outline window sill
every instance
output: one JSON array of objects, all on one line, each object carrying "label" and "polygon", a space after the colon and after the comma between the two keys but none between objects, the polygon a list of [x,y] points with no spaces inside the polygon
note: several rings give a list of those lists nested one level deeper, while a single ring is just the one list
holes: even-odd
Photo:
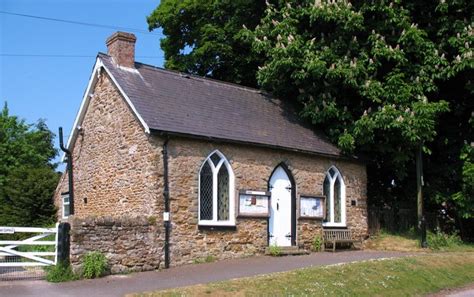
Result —
[{"label": "window sill", "polygon": [[332,223],[334,224],[323,223],[323,228],[328,228],[326,229],[335,228],[333,229],[342,228],[340,229],[344,228],[347,228],[347,225],[345,224],[336,224]]},{"label": "window sill", "polygon": [[223,225],[225,224],[217,225],[205,224],[203,225],[202,224],[198,225],[198,227],[199,230],[219,231],[234,231],[237,229],[235,225]]}]

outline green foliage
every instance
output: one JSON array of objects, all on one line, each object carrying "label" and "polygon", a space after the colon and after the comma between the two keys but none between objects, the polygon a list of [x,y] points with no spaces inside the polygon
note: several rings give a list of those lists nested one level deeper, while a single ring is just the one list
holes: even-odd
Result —
[{"label": "green foliage", "polygon": [[[474,63],[472,48],[474,41],[474,5],[472,1],[452,0],[437,2],[420,0],[411,2],[393,1],[363,1],[357,2],[316,0],[297,3],[281,1],[268,2],[261,24],[253,30],[247,30],[244,35],[253,42],[253,50],[266,58],[257,73],[258,83],[276,96],[290,100],[301,109],[301,116],[323,130],[328,137],[348,154],[356,153],[370,157],[368,172],[371,201],[382,204],[414,197],[415,187],[410,178],[414,176],[414,152],[421,143],[427,159],[425,180],[429,185],[426,197],[440,207],[447,202],[454,205],[455,211],[466,217],[471,216],[474,208],[467,209],[464,205],[470,196],[451,194],[463,192],[461,170],[463,164],[458,155],[465,142],[472,143],[472,106]],[[398,187],[390,184],[395,179]]]},{"label": "green foliage", "polygon": [[274,257],[280,256],[282,255],[282,251],[281,247],[280,247],[276,245],[270,245],[268,248],[269,254],[272,256],[276,256]]},{"label": "green foliage", "polygon": [[207,255],[206,257],[202,258],[195,259],[193,262],[196,264],[205,263],[211,263],[216,261],[217,260],[215,256],[211,255]]},{"label": "green foliage", "polygon": [[107,260],[105,256],[101,253],[96,251],[97,252],[91,252],[87,254],[84,256],[83,265],[83,277],[90,279],[93,278],[97,278],[102,276],[106,273],[107,267]]},{"label": "green foliage", "polygon": [[267,57],[264,66],[257,72],[258,80],[263,87],[282,98],[295,98],[302,108],[301,115],[319,127],[325,127],[326,134],[346,152],[351,154],[357,147],[359,152],[369,152],[390,163],[400,177],[406,175],[406,162],[412,159],[414,150],[420,143],[432,141],[436,133],[436,121],[440,113],[448,111],[448,103],[442,100],[428,100],[428,96],[437,89],[436,80],[440,78],[439,72],[447,69],[450,65],[442,57],[435,44],[426,33],[415,25],[409,11],[401,3],[363,2],[355,5],[345,2],[307,1],[300,5],[283,4],[268,5],[261,26],[249,34],[254,40],[254,49]]},{"label": "green foliage", "polygon": [[54,221],[55,209],[52,199],[53,193],[57,185],[59,175],[50,168],[46,167],[39,168],[19,167],[10,171],[6,179],[6,185],[2,191],[3,195],[0,205],[0,225],[37,226],[43,226]]},{"label": "green foliage", "polygon": [[465,145],[461,153],[460,159],[463,163],[462,170],[462,183],[460,191],[452,195],[452,199],[457,209],[460,216],[464,218],[474,218],[474,152],[474,147],[469,145]]},{"label": "green foliage", "polygon": [[44,120],[40,120],[35,124],[29,124],[15,116],[9,114],[6,102],[0,114],[0,188],[5,185],[5,178],[9,171],[20,166],[40,167],[47,166],[52,168],[56,167],[51,162],[57,154],[57,150],[55,149],[53,144],[54,134],[48,128]]},{"label": "green foliage", "polygon": [[315,236],[312,243],[312,250],[315,252],[320,252],[322,249],[323,242],[322,237],[318,235],[319,236]]},{"label": "green foliage", "polygon": [[437,231],[435,232],[428,232],[427,235],[427,239],[428,245],[431,249],[436,250],[440,250],[447,249],[455,247],[462,245],[462,241],[458,235],[456,234],[448,234]]},{"label": "green foliage", "polygon": [[54,221],[54,206],[52,198],[59,176],[54,170],[55,166],[51,162],[57,153],[53,143],[54,134],[48,129],[44,121],[40,121],[35,125],[30,125],[14,116],[10,116],[6,103],[0,114],[0,225],[37,226],[43,226]]},{"label": "green foliage", "polygon": [[70,265],[66,263],[58,263],[57,265],[53,266],[45,267],[46,275],[46,280],[49,282],[54,282],[54,283],[71,281],[73,280],[77,280],[78,276],[74,274],[72,270]]},{"label": "green foliage", "polygon": [[250,52],[251,42],[242,40],[241,36],[244,24],[248,29],[253,29],[259,22],[265,6],[264,1],[241,0],[208,1],[198,0],[163,0],[147,19],[150,31],[161,26],[165,37],[161,41],[161,47],[165,54],[165,64],[166,68],[237,83],[249,86],[256,86],[255,73],[260,60],[259,56]]}]

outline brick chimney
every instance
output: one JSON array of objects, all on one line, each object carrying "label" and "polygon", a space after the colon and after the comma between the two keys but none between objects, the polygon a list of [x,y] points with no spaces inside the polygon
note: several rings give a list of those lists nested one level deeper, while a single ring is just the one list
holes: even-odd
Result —
[{"label": "brick chimney", "polygon": [[106,40],[106,44],[108,48],[108,55],[112,56],[115,62],[121,66],[132,68],[134,68],[135,56],[135,45],[136,39],[135,35],[131,33],[117,31]]}]

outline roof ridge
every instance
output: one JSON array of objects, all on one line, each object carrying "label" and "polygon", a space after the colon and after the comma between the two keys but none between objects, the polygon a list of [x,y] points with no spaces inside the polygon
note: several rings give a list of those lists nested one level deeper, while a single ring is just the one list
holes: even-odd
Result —
[{"label": "roof ridge", "polygon": [[[258,88],[249,87],[241,85],[236,83],[228,82],[212,78],[201,76],[195,74],[191,74],[171,69],[167,69],[157,66],[136,61],[135,63],[167,74],[174,75],[182,77],[188,76],[195,79],[199,80],[212,82],[218,84],[225,85],[261,94],[268,95],[274,97],[270,93]],[[99,51],[99,55],[110,57],[110,55],[100,52]]]}]

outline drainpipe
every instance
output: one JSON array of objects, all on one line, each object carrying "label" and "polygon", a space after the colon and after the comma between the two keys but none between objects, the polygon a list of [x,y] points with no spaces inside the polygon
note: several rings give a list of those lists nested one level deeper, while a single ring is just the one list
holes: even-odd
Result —
[{"label": "drainpipe", "polygon": [[62,151],[66,154],[67,162],[67,166],[66,170],[68,171],[68,182],[70,206],[70,215],[74,214],[74,201],[73,180],[73,173],[72,156],[71,151],[64,147],[63,140],[63,134],[62,127],[59,127],[59,137],[60,147]]},{"label": "drainpipe", "polygon": [[169,248],[170,226],[171,228],[170,219],[169,191],[168,167],[168,146],[169,136],[166,134],[164,134],[165,140],[163,144],[163,148],[162,152],[163,156],[163,164],[164,188],[163,194],[164,198],[164,210],[163,217],[165,232],[164,252],[165,260],[165,268],[169,268],[170,260],[169,252]]}]

